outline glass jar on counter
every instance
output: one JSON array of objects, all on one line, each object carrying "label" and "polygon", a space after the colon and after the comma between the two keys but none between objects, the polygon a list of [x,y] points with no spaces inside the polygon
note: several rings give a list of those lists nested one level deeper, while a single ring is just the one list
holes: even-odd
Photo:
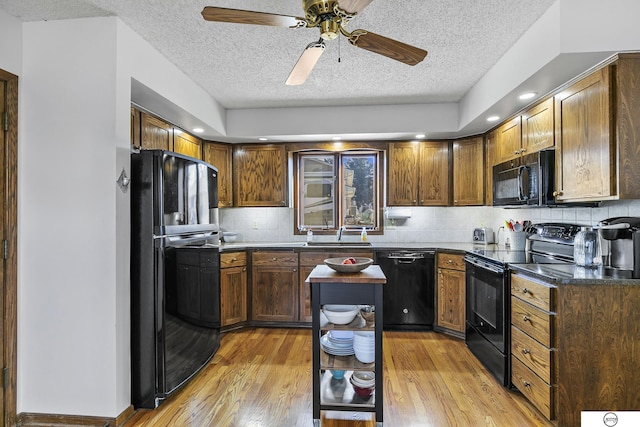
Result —
[{"label": "glass jar on counter", "polygon": [[602,257],[599,236],[598,232],[591,227],[581,227],[580,231],[576,234],[574,241],[574,261],[577,266],[589,268],[598,268],[602,263]]}]

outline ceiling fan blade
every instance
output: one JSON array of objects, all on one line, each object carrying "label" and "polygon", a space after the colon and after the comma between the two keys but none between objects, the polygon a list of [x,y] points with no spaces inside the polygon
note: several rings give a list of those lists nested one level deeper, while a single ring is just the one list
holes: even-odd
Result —
[{"label": "ceiling fan blade", "polygon": [[324,42],[321,39],[320,41],[309,44],[305,49],[292,70],[285,83],[287,85],[300,85],[304,83],[310,74],[322,53],[324,52],[325,46]]},{"label": "ceiling fan blade", "polygon": [[298,27],[306,26],[306,21],[302,18],[290,16],[251,11],[208,6],[203,8],[202,15],[205,20],[210,21],[245,24],[264,25],[295,28]]},{"label": "ceiling fan blade", "polygon": [[370,32],[363,30],[355,30],[347,37],[350,43],[355,46],[390,58],[412,66],[421,62],[426,56],[428,52],[424,50],[392,39]]},{"label": "ceiling fan blade", "polygon": [[350,14],[355,14],[360,12],[368,6],[373,0],[338,0],[338,4],[341,9]]}]

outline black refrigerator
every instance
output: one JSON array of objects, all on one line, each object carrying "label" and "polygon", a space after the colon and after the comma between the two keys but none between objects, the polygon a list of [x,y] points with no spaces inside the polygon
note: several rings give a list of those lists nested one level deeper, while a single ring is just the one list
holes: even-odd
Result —
[{"label": "black refrigerator", "polygon": [[132,154],[131,163],[131,334],[132,404],[137,408],[154,408],[203,368],[218,350],[220,342],[220,276],[217,172],[216,168],[200,160],[163,150],[144,150]]}]

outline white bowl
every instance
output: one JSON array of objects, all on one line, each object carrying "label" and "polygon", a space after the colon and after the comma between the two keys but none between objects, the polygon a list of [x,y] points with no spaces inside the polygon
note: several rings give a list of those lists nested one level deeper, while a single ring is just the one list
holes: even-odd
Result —
[{"label": "white bowl", "polygon": [[354,347],[354,352],[356,359],[363,363],[367,364],[371,363],[375,361],[375,351],[363,351]]},{"label": "white bowl", "polygon": [[324,305],[323,308],[323,312],[329,321],[330,322],[336,324],[347,324],[353,321],[359,311],[358,305]]},{"label": "white bowl", "polygon": [[225,243],[232,243],[236,241],[237,237],[237,233],[233,232],[223,232],[223,236],[222,236]]}]

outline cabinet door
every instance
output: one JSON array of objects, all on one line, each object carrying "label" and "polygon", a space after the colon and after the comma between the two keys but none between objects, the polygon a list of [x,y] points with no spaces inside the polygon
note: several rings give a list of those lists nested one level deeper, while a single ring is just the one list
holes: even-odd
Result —
[{"label": "cabinet door", "polygon": [[141,149],[141,112],[132,106],[130,109],[131,110],[130,135],[130,139],[131,145],[133,149]]},{"label": "cabinet door", "polygon": [[236,168],[234,176],[234,187],[236,206],[241,207],[259,206],[264,207],[283,207],[287,205],[286,185],[287,171],[286,151],[284,145],[241,145],[234,148],[234,164]]},{"label": "cabinet door", "polygon": [[218,207],[229,207],[233,206],[232,199],[232,147],[228,144],[205,142],[203,148],[203,157],[204,161],[214,166],[218,169],[218,196],[219,198]]},{"label": "cabinet door", "polygon": [[253,252],[252,257],[252,320],[271,322],[297,322],[299,301],[298,294],[298,254],[290,251],[266,251],[264,252]]},{"label": "cabinet door", "polygon": [[449,185],[450,180],[449,153],[450,144],[446,142],[421,142],[419,150],[419,195],[419,205],[424,206],[445,206],[449,205],[450,194]]},{"label": "cabinet door", "polygon": [[556,201],[580,201],[599,200],[611,196],[615,189],[612,183],[615,173],[615,149],[612,145],[610,109],[611,100],[610,79],[610,67],[605,67],[564,90],[555,97],[555,107],[557,179]]},{"label": "cabinet door", "polygon": [[505,123],[498,128],[498,141],[500,157],[498,164],[499,163],[515,158],[521,155],[521,142],[522,137],[521,132],[522,127],[521,124],[521,117],[519,116]]},{"label": "cabinet door", "polygon": [[247,321],[247,277],[246,266],[240,266],[238,267],[224,268],[220,270],[221,283],[221,326],[226,326]]},{"label": "cabinet door", "polygon": [[304,266],[300,265],[299,286],[299,322],[312,322],[311,293],[310,284],[305,281],[315,266]]},{"label": "cabinet door", "polygon": [[489,206],[493,206],[493,166],[498,163],[497,129],[486,134],[485,143],[485,185],[484,183],[485,191],[485,205]]},{"label": "cabinet door", "polygon": [[438,325],[444,328],[463,333],[465,332],[465,272],[457,270],[438,269],[437,306],[437,321]]},{"label": "cabinet door", "polygon": [[298,275],[297,268],[291,267],[283,267],[276,265],[262,265],[253,268],[252,307],[252,319],[258,321],[287,322],[293,322],[297,320],[298,308]]},{"label": "cabinet door", "polygon": [[418,164],[419,149],[417,144],[406,142],[389,144],[388,191],[388,205],[393,206],[410,206],[417,205],[418,201]]},{"label": "cabinet door", "polygon": [[554,108],[553,97],[535,106],[522,115],[522,153],[525,154],[533,153],[554,146]]},{"label": "cabinet door", "polygon": [[201,140],[179,129],[175,128],[174,131],[174,146],[173,150],[178,153],[189,156],[195,158],[200,159],[202,158],[201,145]]},{"label": "cabinet door", "polygon": [[142,149],[152,149],[173,150],[173,126],[151,115],[141,112],[141,139],[140,144]]},{"label": "cabinet door", "polygon": [[484,201],[484,172],[483,141],[482,137],[477,137],[469,139],[456,141],[453,145],[453,172],[454,180],[453,189],[454,199],[453,204],[457,206],[479,205],[483,205]]}]

